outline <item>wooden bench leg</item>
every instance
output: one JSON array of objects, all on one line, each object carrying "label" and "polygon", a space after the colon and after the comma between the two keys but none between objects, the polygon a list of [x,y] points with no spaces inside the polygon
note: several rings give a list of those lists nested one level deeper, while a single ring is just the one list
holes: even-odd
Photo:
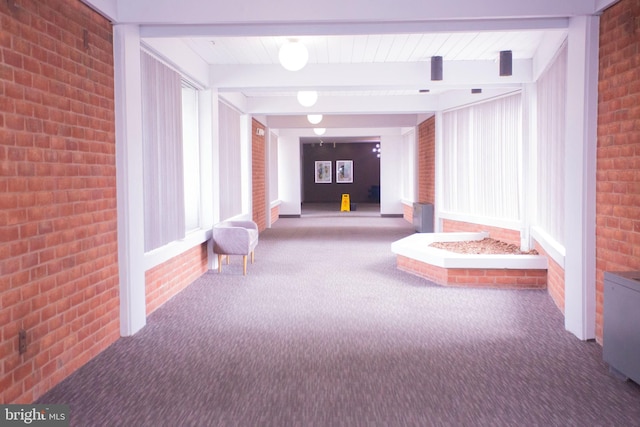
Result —
[{"label": "wooden bench leg", "polygon": [[218,272],[221,273],[222,269],[222,260],[223,256],[222,254],[218,254]]},{"label": "wooden bench leg", "polygon": [[254,251],[251,251],[251,262],[253,265],[254,261]]},{"label": "wooden bench leg", "polygon": [[247,255],[243,255],[243,275],[246,275],[247,269]]}]

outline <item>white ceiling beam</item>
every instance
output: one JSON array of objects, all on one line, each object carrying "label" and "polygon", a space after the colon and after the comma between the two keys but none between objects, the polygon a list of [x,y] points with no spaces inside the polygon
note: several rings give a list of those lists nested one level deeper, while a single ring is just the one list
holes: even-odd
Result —
[{"label": "white ceiling beam", "polygon": [[269,97],[247,97],[244,111],[249,114],[260,115],[298,115],[304,117],[308,114],[341,115],[392,114],[412,115],[436,112],[504,95],[520,89],[516,87],[506,88],[484,88],[480,94],[472,94],[470,89],[450,91],[436,95],[428,94],[423,94],[399,96],[321,96],[313,107],[304,107],[299,104],[294,96],[288,97],[279,96]]},{"label": "white ceiling beam", "polygon": [[374,128],[391,127],[395,128],[412,127],[418,125],[418,118],[417,114],[370,114],[364,115],[344,114],[342,115],[325,115],[319,124],[311,124],[307,119],[306,115],[269,115],[267,121],[267,126],[271,128],[285,129],[286,128],[324,128],[328,129],[353,127],[358,128]]},{"label": "white ceiling beam", "polygon": [[406,63],[342,64],[309,64],[302,71],[290,72],[277,65],[216,65],[211,68],[211,85],[222,91],[242,91],[246,92],[259,91],[288,91],[307,90],[330,91],[353,90],[367,91],[372,90],[412,90],[429,89],[435,92],[455,88],[466,88],[488,86],[512,86],[532,81],[532,61],[528,59],[514,59],[513,64],[513,76],[499,77],[499,61],[444,61],[443,70],[443,81],[430,81],[430,62]]},{"label": "white ceiling beam", "polygon": [[596,0],[596,12],[601,13],[607,8],[619,2],[621,0]]},{"label": "white ceiling beam", "polygon": [[213,24],[155,25],[149,24],[141,26],[141,36],[147,38],[180,37],[240,37],[263,36],[316,36],[339,35],[394,34],[401,34],[445,32],[507,31],[524,30],[543,30],[566,29],[569,22],[568,18],[553,18],[495,19],[460,20],[436,21],[380,22],[335,22],[309,23],[293,22],[289,23],[239,24]]},{"label": "white ceiling beam", "polygon": [[117,11],[117,0],[80,0],[84,3],[114,23],[119,23]]},{"label": "white ceiling beam", "polygon": [[303,107],[297,101],[296,97],[276,96],[246,97],[246,114],[264,114],[305,115],[314,113],[325,114],[366,114],[375,113],[379,114],[390,113],[420,113],[438,110],[437,98],[430,96],[415,95],[411,96],[320,96],[316,104],[311,107]]},{"label": "white ceiling beam", "polygon": [[[277,7],[273,7],[261,0],[229,1],[181,0],[178,8],[174,0],[117,0],[117,19],[123,23],[156,24],[199,24],[222,23],[245,24],[300,22],[298,23],[329,22],[403,22],[450,20],[499,19],[529,17],[533,18],[550,17],[566,17],[582,15],[590,15],[596,13],[596,0],[547,0],[525,1],[493,0],[450,0],[446,1],[424,0],[402,0],[373,2],[369,0],[351,0],[346,3],[342,0],[326,0],[322,2],[306,0],[279,0]],[[89,3],[104,3],[106,0],[85,0]]]}]

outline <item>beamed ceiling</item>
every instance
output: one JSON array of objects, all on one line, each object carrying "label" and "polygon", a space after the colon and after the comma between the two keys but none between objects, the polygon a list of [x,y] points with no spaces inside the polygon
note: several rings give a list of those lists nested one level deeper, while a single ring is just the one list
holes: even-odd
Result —
[{"label": "beamed ceiling", "polygon": [[[139,25],[143,45],[176,65],[197,63],[208,72],[192,76],[198,85],[217,88],[221,96],[238,105],[247,113],[266,116],[280,127],[309,126],[303,119],[307,113],[322,113],[328,119],[323,123],[353,121],[374,115],[381,125],[411,122],[416,116],[515,91],[536,79],[565,39],[572,16],[596,14],[615,1],[608,0],[475,1],[471,0],[430,1],[426,0],[372,1],[359,0],[314,2],[286,0],[274,1],[219,2],[202,0],[184,0],[180,2],[165,0],[83,0],[117,23]],[[286,71],[278,62],[278,50],[290,37],[302,41],[309,50],[309,64],[299,72]],[[506,77],[499,76],[499,51],[510,50],[513,55],[513,75]],[[319,94],[318,102],[312,107],[301,107],[296,100],[297,90],[316,90]],[[443,81],[430,81],[430,60],[431,56],[443,56]],[[482,89],[482,94],[471,95],[471,89]]]}]

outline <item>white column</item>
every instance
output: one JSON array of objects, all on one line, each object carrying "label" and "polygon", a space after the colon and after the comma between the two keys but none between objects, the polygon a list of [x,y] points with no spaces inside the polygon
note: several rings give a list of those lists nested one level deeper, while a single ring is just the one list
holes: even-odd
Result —
[{"label": "white column", "polygon": [[240,123],[241,129],[240,133],[241,149],[241,182],[242,206],[242,214],[251,220],[252,214],[252,116],[243,113],[240,117]]},{"label": "white column", "polygon": [[272,147],[271,140],[272,134],[269,129],[270,128],[265,128],[265,133],[264,137],[265,143],[265,200],[266,224],[267,228],[271,228],[272,223],[271,210],[271,203],[273,196],[271,189],[271,178],[272,170],[271,159]]},{"label": "white column", "polygon": [[278,138],[277,162],[278,172],[278,194],[281,201],[280,210],[280,215],[292,215],[296,216],[301,214],[301,203],[303,190],[302,186],[301,167],[301,150],[300,137],[292,131],[289,132],[281,131]]},{"label": "white column", "polygon": [[443,168],[443,138],[442,121],[443,115],[442,111],[437,111],[435,115],[435,178],[434,223],[434,232],[442,232],[443,228],[441,219],[439,213],[443,208],[443,191],[444,187]]},{"label": "white column", "polygon": [[[221,189],[220,180],[220,168],[219,161],[220,157],[219,128],[219,102],[217,89],[211,89],[203,92],[203,96],[207,97],[207,102],[209,105],[209,118],[205,129],[211,140],[211,148],[210,153],[205,158],[209,162],[211,170],[210,180],[211,194],[211,223],[214,225],[220,222],[220,193]],[[208,240],[208,269],[217,269],[217,258],[213,251],[213,239]]]},{"label": "white column", "polygon": [[118,244],[120,295],[120,328],[122,336],[129,336],[134,334],[146,325],[143,197],[143,177],[141,164],[143,160],[142,137],[142,114],[141,110],[142,96],[141,83],[139,26],[135,25],[114,25],[115,126],[116,136],[116,165],[118,216]]},{"label": "white column", "polygon": [[567,125],[565,156],[565,244],[566,251],[565,262],[565,328],[581,339],[594,339],[595,333],[595,194],[597,111],[599,18],[595,16],[578,16],[570,19],[568,40]]},{"label": "white column", "polygon": [[[216,222],[216,214],[214,198],[218,196],[218,191],[214,189],[215,176],[214,172],[219,170],[214,161],[218,157],[213,155],[214,139],[214,133],[217,135],[217,116],[218,107],[217,98],[217,93],[215,90],[208,89],[200,91],[198,100],[199,104],[199,119],[200,153],[201,189],[201,228],[210,230]],[[217,258],[213,253],[213,242],[211,238],[208,241],[208,269],[218,268],[216,264]]]},{"label": "white column", "polygon": [[380,166],[380,181],[381,185],[380,204],[380,211],[381,215],[401,215],[403,212],[403,207],[401,201],[401,180],[399,178],[402,165],[402,159],[401,152],[395,147],[402,146],[402,137],[399,133],[398,135],[381,135],[380,140],[381,149]]}]

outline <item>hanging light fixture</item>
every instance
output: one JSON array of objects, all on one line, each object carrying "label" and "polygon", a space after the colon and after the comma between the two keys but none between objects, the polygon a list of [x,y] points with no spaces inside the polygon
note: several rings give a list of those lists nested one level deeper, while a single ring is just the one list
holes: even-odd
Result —
[{"label": "hanging light fixture", "polygon": [[443,56],[431,56],[431,81],[439,81],[443,80]]},{"label": "hanging light fixture", "polygon": [[279,61],[284,68],[290,71],[297,71],[303,68],[307,64],[309,55],[306,46],[296,39],[290,39],[282,45],[279,50]]},{"label": "hanging light fixture", "polygon": [[378,142],[375,147],[372,150],[373,154],[374,152],[379,159],[381,156],[381,150],[380,145]]},{"label": "hanging light fixture", "polygon": [[326,131],[326,128],[314,128],[314,133],[319,136],[324,135]]},{"label": "hanging light fixture", "polygon": [[301,105],[305,107],[309,107],[313,106],[316,102],[318,98],[318,94],[317,91],[298,91],[297,93],[297,97],[298,101]]},{"label": "hanging light fixture", "polygon": [[512,50],[506,50],[504,51],[500,51],[499,74],[501,76],[512,76]]},{"label": "hanging light fixture", "polygon": [[307,118],[310,124],[317,124],[321,122],[323,118],[323,115],[319,114],[309,114],[308,116],[307,114]]}]

